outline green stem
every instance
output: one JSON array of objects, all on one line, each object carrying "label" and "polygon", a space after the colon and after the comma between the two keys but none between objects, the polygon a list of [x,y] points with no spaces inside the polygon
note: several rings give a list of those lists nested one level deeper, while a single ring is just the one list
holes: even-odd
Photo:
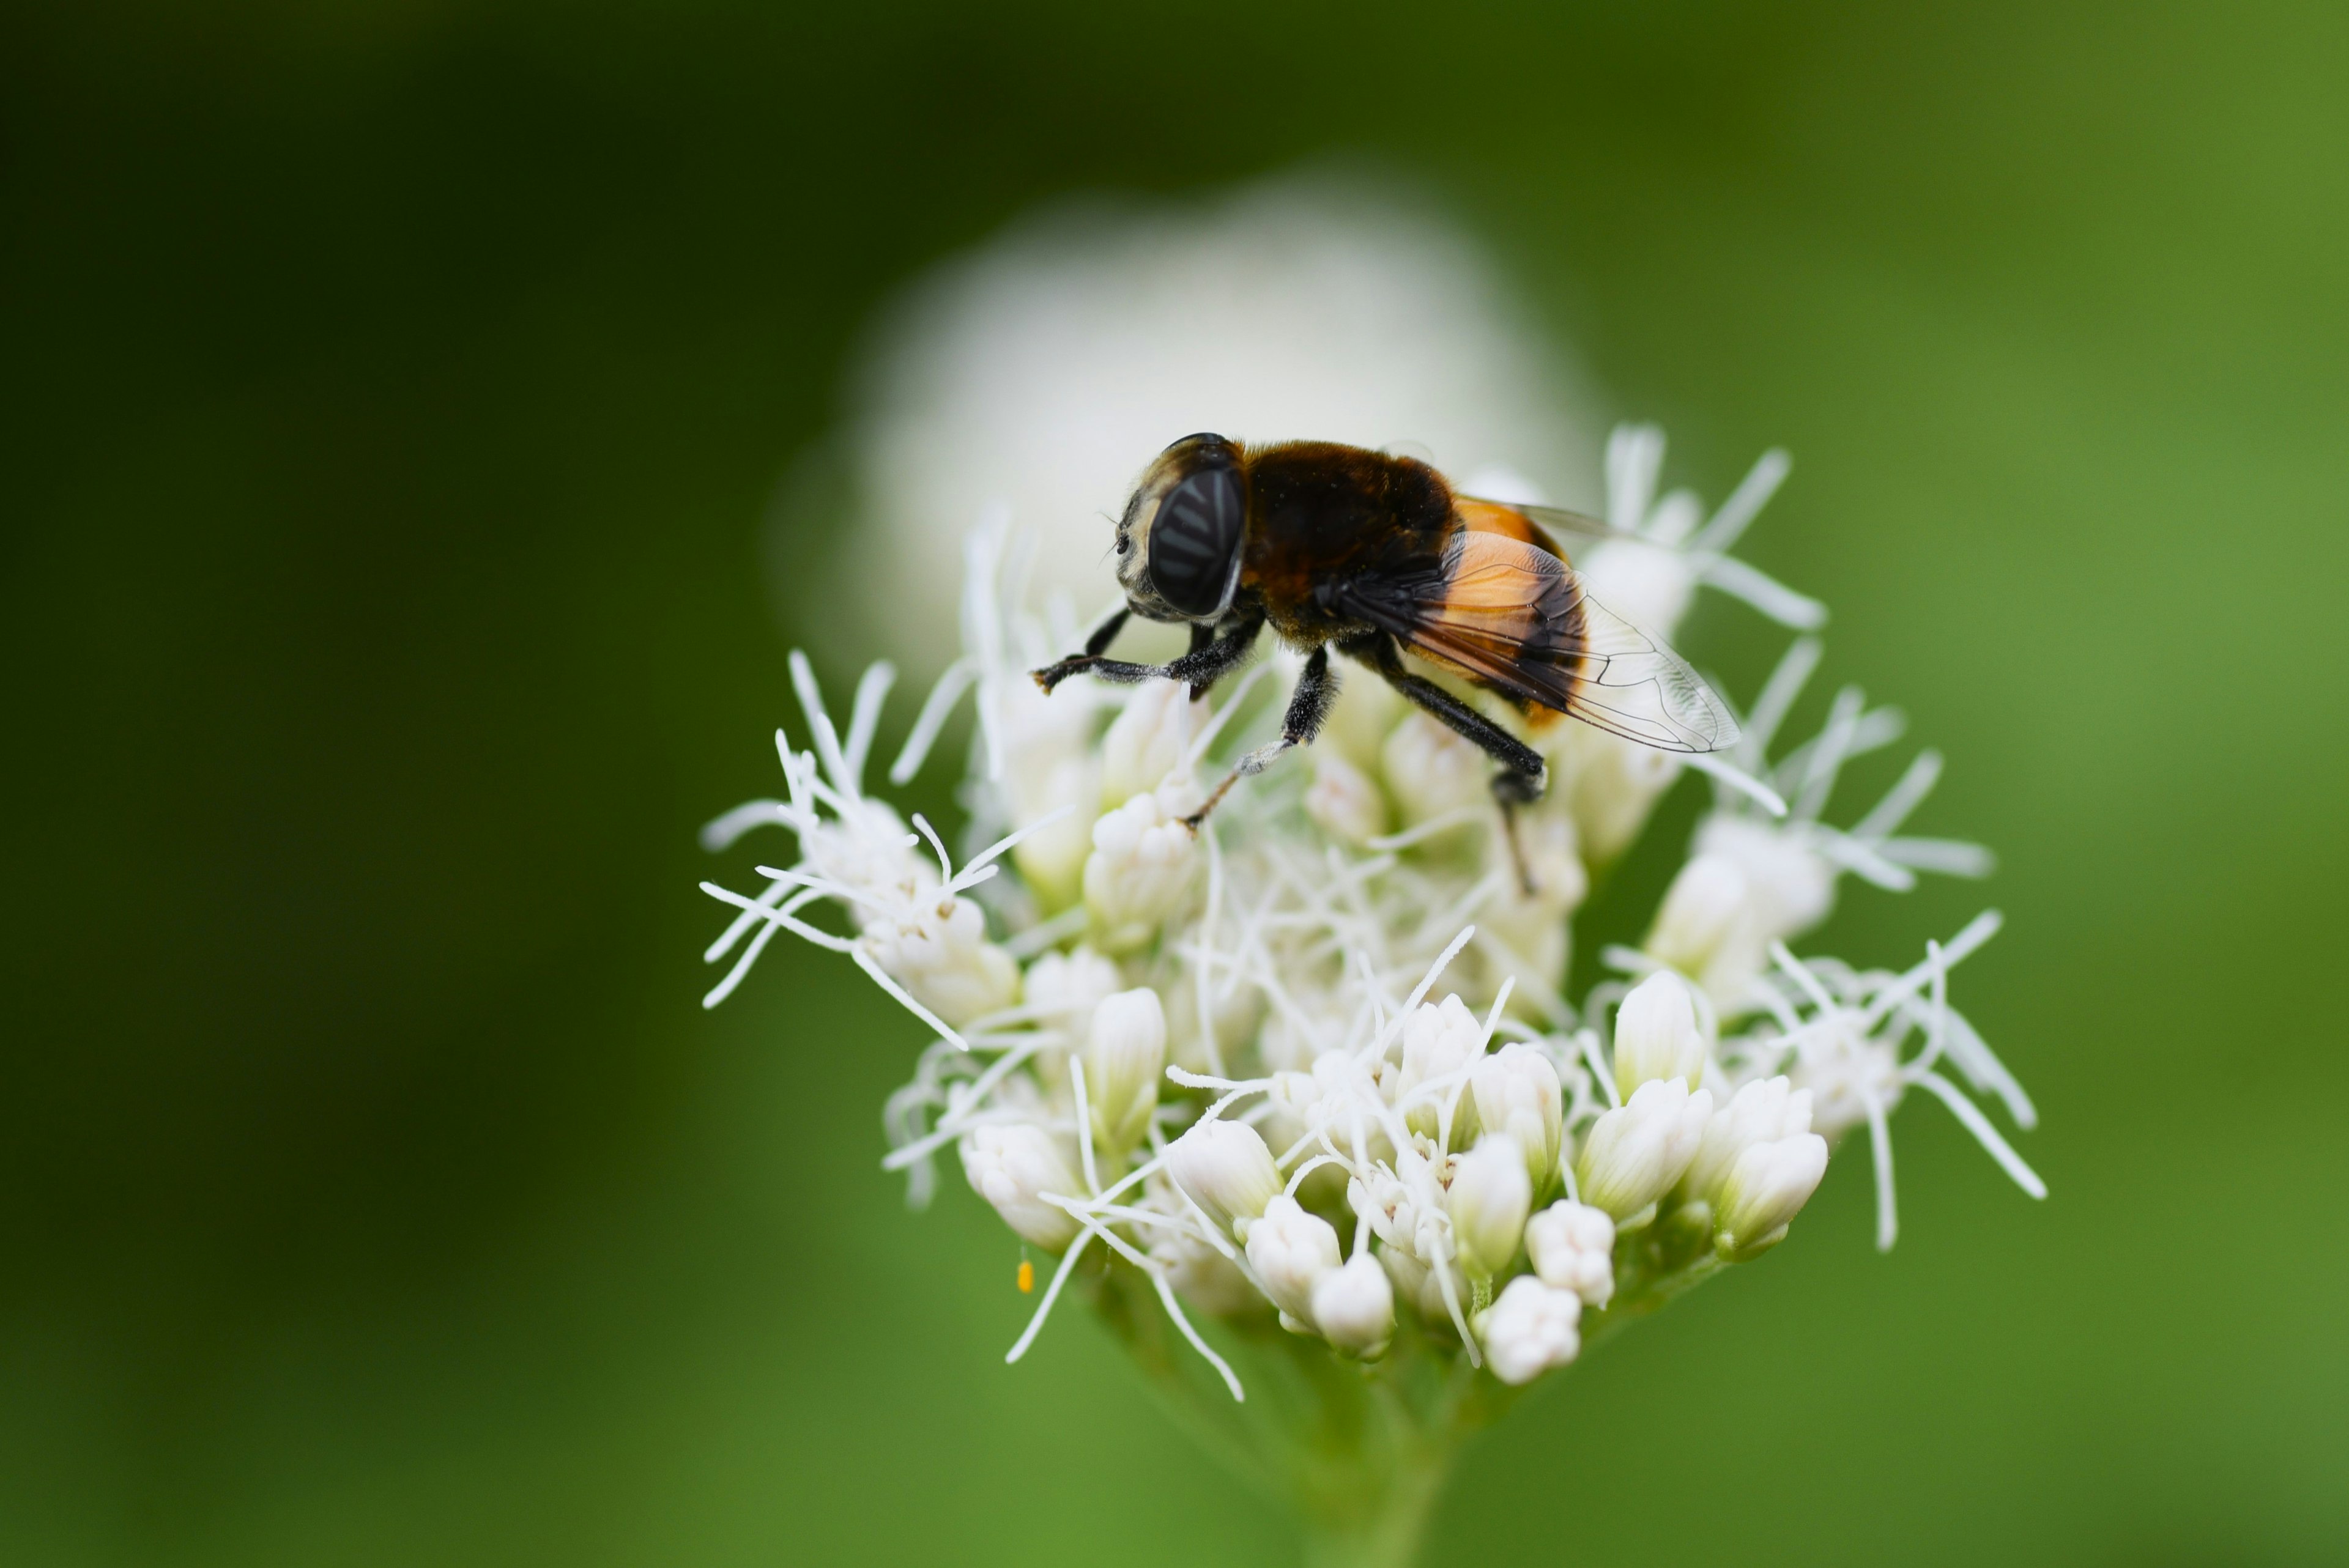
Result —
[{"label": "green stem", "polygon": [[1381,1361],[1367,1364],[1340,1357],[1320,1340],[1281,1332],[1268,1320],[1218,1325],[1215,1336],[1247,1384],[1247,1398],[1237,1404],[1189,1348],[1180,1344],[1139,1273],[1122,1263],[1099,1269],[1088,1282],[1096,1310],[1123,1340],[1163,1407],[1209,1454],[1257,1491],[1288,1507],[1303,1527],[1306,1560],[1318,1568],[1402,1568],[1414,1562],[1460,1441],[1498,1416],[1516,1394],[1468,1367],[1453,1348],[1436,1344],[1407,1324]]},{"label": "green stem", "polygon": [[1304,1561],[1308,1568],[1405,1568],[1418,1561],[1421,1543],[1449,1469],[1450,1445],[1421,1444],[1383,1468],[1376,1488],[1366,1488],[1347,1506],[1304,1513]]},{"label": "green stem", "polygon": [[[1104,1259],[1082,1271],[1082,1285],[1105,1324],[1120,1337],[1166,1412],[1237,1479],[1299,1519],[1309,1568],[1404,1568],[1415,1562],[1453,1460],[1465,1438],[1503,1416],[1522,1392],[1468,1365],[1455,1340],[1405,1319],[1384,1357],[1371,1364],[1342,1357],[1319,1338],[1280,1332],[1268,1311],[1204,1326],[1246,1385],[1247,1398],[1238,1403],[1168,1321],[1147,1276],[1122,1259]],[[1619,1294],[1608,1308],[1582,1317],[1584,1352],[1724,1267],[1709,1251],[1709,1216],[1684,1211],[1620,1238],[1615,1259]]]}]

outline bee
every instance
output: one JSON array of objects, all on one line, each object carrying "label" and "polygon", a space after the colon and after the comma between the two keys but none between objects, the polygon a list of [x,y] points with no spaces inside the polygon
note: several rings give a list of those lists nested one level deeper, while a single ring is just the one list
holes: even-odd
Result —
[{"label": "bee", "polygon": [[[1738,727],[1723,701],[1664,644],[1603,608],[1587,592],[1548,530],[1606,536],[1608,526],[1568,511],[1464,497],[1434,468],[1411,458],[1319,440],[1253,446],[1205,432],[1169,445],[1145,471],[1115,527],[1117,573],[1127,602],[1091,634],[1082,652],[1032,673],[1046,692],[1080,672],[1119,683],[1162,677],[1187,682],[1197,697],[1247,659],[1265,626],[1307,658],[1276,741],[1246,755],[1188,821],[1195,830],[1235,782],[1315,738],[1337,694],[1330,649],[1360,663],[1500,765],[1491,786],[1504,810],[1540,799],[1547,781],[1542,756],[1500,723],[1402,662],[1405,652],[1506,701],[1537,726],[1561,713],[1639,744],[1686,754],[1716,751],[1735,740]],[[1131,617],[1190,625],[1190,651],[1161,666],[1111,659],[1106,653]]]}]

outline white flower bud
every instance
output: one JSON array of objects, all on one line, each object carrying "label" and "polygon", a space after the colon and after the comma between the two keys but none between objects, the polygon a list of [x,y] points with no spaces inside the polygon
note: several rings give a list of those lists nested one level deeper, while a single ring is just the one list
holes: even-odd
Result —
[{"label": "white flower bud", "polygon": [[1576,1169],[1582,1200],[1609,1212],[1619,1223],[1646,1218],[1657,1201],[1676,1183],[1694,1155],[1713,1101],[1708,1090],[1690,1091],[1683,1080],[1672,1078],[1642,1083],[1626,1104],[1599,1117],[1584,1140]]},{"label": "white flower bud", "polygon": [[1019,789],[1011,806],[1017,821],[1037,822],[1067,807],[1066,813],[1039,828],[1012,849],[1012,858],[1022,877],[1046,911],[1056,912],[1075,903],[1081,894],[1082,869],[1092,846],[1092,829],[1099,813],[1098,765],[1089,755],[1075,755],[1037,768],[1034,782]]},{"label": "white flower bud", "polygon": [[1314,757],[1314,781],[1304,797],[1307,812],[1330,836],[1359,849],[1388,830],[1388,806],[1382,794],[1372,779],[1336,752],[1316,749]]},{"label": "white flower bud", "polygon": [[1319,1277],[1311,1295],[1311,1320],[1332,1344],[1361,1355],[1375,1355],[1390,1342],[1395,1321],[1394,1293],[1387,1273],[1378,1260],[1365,1253],[1359,1253],[1344,1264]]},{"label": "white flower bud", "polygon": [[1814,1192],[1825,1172],[1829,1152],[1824,1139],[1811,1132],[1749,1146],[1738,1157],[1723,1183],[1714,1218],[1714,1247],[1722,1256],[1743,1260],[1755,1255],[1782,1238],[1788,1224]]},{"label": "white flower bud", "polygon": [[1191,700],[1187,685],[1172,680],[1148,682],[1134,690],[1102,740],[1101,804],[1104,810],[1114,808],[1138,794],[1154,791],[1181,764],[1198,728],[1209,714],[1206,702]]},{"label": "white flower bud", "polygon": [[986,940],[984,913],[968,898],[942,898],[923,903],[909,916],[884,916],[864,925],[861,939],[880,966],[948,1025],[958,1027],[973,1019],[1012,1006],[1019,999],[1020,975],[1007,951]]},{"label": "white flower bud", "polygon": [[1654,973],[1633,988],[1619,1007],[1614,1032],[1614,1068],[1619,1093],[1629,1099],[1642,1083],[1661,1079],[1678,1079],[1692,1089],[1701,1084],[1708,1057],[1707,1041],[1700,1029],[1688,984],[1678,975],[1667,970]]},{"label": "white flower bud", "polygon": [[1487,1133],[1499,1132],[1515,1138],[1523,1150],[1532,1192],[1546,1188],[1557,1171],[1562,1132],[1562,1088],[1555,1068],[1545,1055],[1530,1046],[1515,1042],[1479,1060],[1471,1073],[1470,1086],[1479,1128]]},{"label": "white flower bud", "polygon": [[1522,1146],[1506,1132],[1486,1133],[1471,1151],[1458,1158],[1446,1197],[1454,1239],[1464,1264],[1475,1272],[1493,1275],[1506,1267],[1516,1253],[1533,1194]]},{"label": "white flower bud", "polygon": [[1093,1012],[1100,1003],[1122,988],[1122,978],[1115,964],[1081,944],[1067,954],[1051,949],[1033,959],[1026,972],[1022,992],[1026,1005],[1036,1012],[1042,1025],[1081,1040],[1091,1032]]},{"label": "white flower bud", "polygon": [[1383,774],[1406,825],[1414,826],[1454,811],[1487,810],[1490,804],[1489,779],[1491,762],[1483,751],[1424,713],[1413,711],[1396,726],[1384,741],[1381,755]]},{"label": "white flower bud", "polygon": [[1571,1291],[1591,1308],[1603,1308],[1611,1297],[1614,1283],[1612,1257],[1616,1226],[1604,1210],[1562,1199],[1528,1220],[1524,1236],[1529,1259],[1542,1282],[1555,1289]]},{"label": "white flower bud", "polygon": [[1899,1104],[1907,1088],[1896,1049],[1889,1040],[1864,1036],[1846,1019],[1833,1018],[1803,1048],[1790,1069],[1792,1082],[1812,1096],[1811,1129],[1832,1140],[1868,1121],[1870,1101],[1889,1115]]},{"label": "white flower bud", "polygon": [[1083,892],[1102,946],[1111,953],[1127,952],[1146,945],[1187,892],[1197,859],[1195,836],[1162,792],[1139,794],[1093,824],[1092,849],[1082,873]]},{"label": "white flower bud", "polygon": [[1492,1305],[1475,1320],[1489,1365],[1496,1377],[1512,1386],[1526,1384],[1544,1371],[1573,1361],[1579,1349],[1578,1323],[1582,1302],[1573,1292],[1551,1288],[1529,1274],[1511,1279]]},{"label": "white flower bud", "polygon": [[1020,1238],[1050,1252],[1060,1252],[1077,1235],[1080,1225],[1065,1210],[1042,1201],[1040,1195],[1047,1192],[1074,1199],[1083,1191],[1058,1140],[1038,1125],[1019,1123],[980,1126],[960,1140],[959,1150],[967,1180],[973,1190],[988,1202]]},{"label": "white flower bud", "polygon": [[1316,1284],[1339,1268],[1341,1254],[1335,1228],[1287,1196],[1276,1194],[1247,1231],[1246,1253],[1250,1267],[1269,1299],[1286,1318],[1306,1326],[1313,1323],[1311,1302]]},{"label": "white flower bud", "polygon": [[1165,1054],[1166,1026],[1163,1006],[1154,990],[1138,988],[1112,995],[1097,1006],[1083,1054],[1091,1121],[1099,1145],[1114,1154],[1122,1154],[1142,1140],[1155,1107]]},{"label": "white flower bud", "polygon": [[[1459,1072],[1475,1061],[1482,1050],[1484,1037],[1480,1022],[1457,995],[1448,995],[1441,1004],[1423,1004],[1405,1018],[1402,1030],[1402,1056],[1401,1071],[1395,1081],[1396,1103],[1400,1103],[1423,1083]],[[1439,1131],[1442,1109],[1450,1091],[1433,1092],[1405,1109],[1406,1124],[1414,1131],[1433,1139]],[[1463,1130],[1456,1115],[1454,1131],[1457,1137]]]},{"label": "white flower bud", "polygon": [[1708,1120],[1696,1154],[1682,1181],[1690,1196],[1718,1204],[1720,1186],[1743,1151],[1754,1144],[1798,1136],[1810,1130],[1812,1097],[1807,1090],[1793,1091],[1788,1078],[1783,1076],[1744,1084]]},{"label": "white flower bud", "polygon": [[[1433,1269],[1407,1248],[1391,1245],[1381,1249],[1377,1257],[1397,1293],[1426,1322],[1438,1325],[1449,1317],[1441,1283]],[[1460,1282],[1454,1270],[1455,1286]]]},{"label": "white flower bud", "polygon": [[1237,1221],[1251,1220],[1263,1213],[1268,1203],[1281,1192],[1282,1182],[1270,1152],[1254,1128],[1221,1119],[1195,1125],[1168,1147],[1165,1168],[1173,1180],[1215,1224],[1229,1232]]}]

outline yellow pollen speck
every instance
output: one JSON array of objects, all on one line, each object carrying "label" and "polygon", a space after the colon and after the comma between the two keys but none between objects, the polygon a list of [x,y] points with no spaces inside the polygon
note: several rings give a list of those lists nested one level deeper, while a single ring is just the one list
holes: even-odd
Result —
[{"label": "yellow pollen speck", "polygon": [[1034,1287],[1035,1278],[1035,1271],[1031,1261],[1022,1259],[1019,1265],[1016,1277],[1018,1288],[1023,1294],[1031,1293]]}]

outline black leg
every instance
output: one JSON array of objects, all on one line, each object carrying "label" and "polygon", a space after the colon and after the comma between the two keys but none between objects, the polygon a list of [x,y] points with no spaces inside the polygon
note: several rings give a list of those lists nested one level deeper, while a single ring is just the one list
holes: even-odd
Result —
[{"label": "black leg", "polygon": [[1120,609],[1108,617],[1087,639],[1083,651],[1085,655],[1097,657],[1102,655],[1127,624],[1131,614],[1130,609]]},{"label": "black leg", "polygon": [[1542,791],[1542,780],[1506,769],[1495,776],[1490,786],[1498,806],[1504,838],[1522,894],[1530,900],[1538,891],[1526,860],[1517,830],[1516,808],[1538,799]]},{"label": "black leg", "polygon": [[1082,654],[1064,658],[1049,666],[1030,673],[1048,695],[1061,680],[1082,670],[1110,665],[1121,668],[1134,667],[1103,658],[1102,655],[1126,625],[1131,616],[1131,609],[1121,608],[1106,618],[1086,639]]},{"label": "black leg", "polygon": [[[1106,681],[1130,685],[1154,678],[1168,678],[1190,682],[1194,697],[1204,696],[1218,680],[1247,660],[1262,624],[1261,617],[1252,617],[1232,624],[1224,637],[1201,645],[1196,628],[1194,633],[1194,650],[1162,666],[1104,658],[1094,651],[1092,640],[1085,654],[1067,657],[1032,674],[1039,685],[1048,693],[1064,679],[1080,673],[1090,673]],[[1109,640],[1097,632],[1100,646],[1106,646]],[[1123,625],[1123,613],[1112,620]],[[1112,637],[1115,630],[1104,627]]]},{"label": "black leg", "polygon": [[1381,634],[1343,644],[1340,650],[1376,669],[1398,691],[1464,738],[1485,751],[1507,770],[1495,779],[1495,795],[1516,803],[1529,803],[1542,797],[1547,766],[1539,755],[1507,731],[1434,683],[1406,671],[1391,638]]},{"label": "black leg", "polygon": [[1523,892],[1530,898],[1537,891],[1518,841],[1514,817],[1516,807],[1538,800],[1546,789],[1546,766],[1539,755],[1499,726],[1435,684],[1404,669],[1392,638],[1382,634],[1340,645],[1343,652],[1371,665],[1403,696],[1503,765],[1490,784],[1500,811],[1504,836]]},{"label": "black leg", "polygon": [[1200,809],[1184,820],[1195,831],[1239,779],[1259,772],[1291,748],[1309,744],[1319,733],[1337,694],[1337,680],[1330,669],[1327,646],[1316,648],[1309,657],[1285,714],[1280,739],[1242,756]]},{"label": "black leg", "polygon": [[[1191,624],[1188,655],[1195,657],[1209,647],[1215,640],[1215,628],[1207,623],[1195,622]],[[1197,702],[1207,695],[1209,685],[1194,683],[1190,694],[1191,699]]]}]

